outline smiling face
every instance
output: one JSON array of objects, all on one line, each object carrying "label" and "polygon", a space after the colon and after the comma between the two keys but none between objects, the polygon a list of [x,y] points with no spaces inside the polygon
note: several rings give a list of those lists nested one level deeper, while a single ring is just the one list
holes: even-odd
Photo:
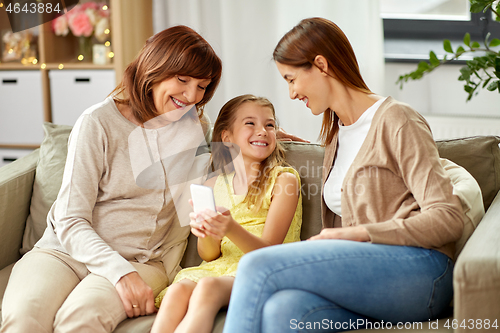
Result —
[{"label": "smiling face", "polygon": [[311,66],[309,69],[287,65],[277,62],[276,63],[277,67],[283,78],[287,81],[289,88],[289,94],[291,99],[298,99],[304,102],[314,115],[319,115],[326,111],[330,106],[329,101],[332,96],[329,87],[331,77],[321,72],[319,68],[315,66]]},{"label": "smiling face", "polygon": [[235,120],[230,131],[226,130],[222,132],[222,138],[224,142],[230,142],[236,145],[240,148],[243,157],[245,161],[254,162],[261,162],[271,155],[276,147],[276,129],[275,118],[272,110],[268,107],[260,105],[255,102],[246,102],[238,108]]},{"label": "smiling face", "polygon": [[183,114],[189,110],[193,106],[201,101],[210,82],[210,79],[197,79],[192,77],[176,75],[158,83],[153,86],[153,96],[154,104],[159,114],[164,114],[173,111],[177,111]]}]

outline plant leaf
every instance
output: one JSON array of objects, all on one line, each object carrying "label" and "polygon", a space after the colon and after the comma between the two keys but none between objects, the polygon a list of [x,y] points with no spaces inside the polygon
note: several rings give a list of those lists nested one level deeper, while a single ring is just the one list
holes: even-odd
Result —
[{"label": "plant leaf", "polygon": [[480,48],[480,44],[477,42],[473,42],[471,46],[471,49],[478,48]]},{"label": "plant leaf", "polygon": [[465,49],[461,46],[459,46],[456,51],[456,54],[459,55],[465,52]]},{"label": "plant leaf", "polygon": [[464,37],[463,41],[465,45],[470,46],[470,33],[466,33]]},{"label": "plant leaf", "polygon": [[489,44],[489,47],[495,47],[500,45],[500,39],[495,38],[491,40]]},{"label": "plant leaf", "polygon": [[419,62],[417,71],[422,72],[429,69],[430,68],[428,63],[424,61],[420,61],[422,62]]},{"label": "plant leaf", "polygon": [[454,53],[452,48],[450,40],[446,39],[443,42],[443,47],[446,52],[450,53]]},{"label": "plant leaf", "polygon": [[471,3],[470,10],[470,12],[474,13],[478,13],[482,11],[484,9],[484,5],[475,3],[476,4]]},{"label": "plant leaf", "polygon": [[429,56],[429,58],[431,65],[435,67],[440,65],[440,62],[435,53],[436,52],[430,51]]},{"label": "plant leaf", "polygon": [[463,79],[464,80],[468,82],[470,81],[470,77],[472,72],[468,67],[465,66],[461,68],[460,71],[462,75],[461,76]]},{"label": "plant leaf", "polygon": [[491,82],[487,88],[488,91],[493,91],[497,89],[499,89],[499,85],[500,81],[494,81],[492,82]]}]

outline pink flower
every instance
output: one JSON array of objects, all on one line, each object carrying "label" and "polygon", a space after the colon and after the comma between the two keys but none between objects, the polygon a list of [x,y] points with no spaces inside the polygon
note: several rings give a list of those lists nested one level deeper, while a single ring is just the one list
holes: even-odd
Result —
[{"label": "pink flower", "polygon": [[109,17],[110,13],[109,6],[105,11],[103,8],[106,3],[86,2],[85,3],[76,5],[66,14],[53,20],[52,25],[52,29],[56,35],[67,35],[70,28],[73,35],[78,37],[82,36],[89,37],[96,32],[96,28],[99,27],[99,37],[104,39],[108,36],[103,35],[105,29],[109,29]]},{"label": "pink flower", "polygon": [[93,26],[88,16],[83,12],[78,12],[73,15],[69,18],[68,23],[73,35],[77,36],[81,36],[90,37],[93,32]]},{"label": "pink flower", "polygon": [[77,5],[74,7],[64,15],[67,17],[68,22],[72,20],[73,17],[82,12],[80,5]]},{"label": "pink flower", "polygon": [[52,28],[55,34],[59,36],[65,36],[69,33],[67,17],[64,15],[58,17],[52,21]]}]

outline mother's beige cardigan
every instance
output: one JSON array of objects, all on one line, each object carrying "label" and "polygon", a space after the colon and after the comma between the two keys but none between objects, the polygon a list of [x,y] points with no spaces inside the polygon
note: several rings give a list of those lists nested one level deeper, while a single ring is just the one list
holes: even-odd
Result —
[{"label": "mother's beige cardigan", "polygon": [[453,187],[440,162],[439,155],[428,124],[423,117],[407,105],[388,97],[375,114],[368,134],[346,175],[342,186],[341,203],[342,217],[341,219],[328,209],[323,199],[324,185],[333,165],[337,148],[337,136],[326,146],[323,173],[322,202],[322,215],[323,227],[331,227],[363,225],[368,232],[372,243],[413,246],[435,249],[453,258],[455,243],[462,234],[464,216],[459,198],[453,194]]}]

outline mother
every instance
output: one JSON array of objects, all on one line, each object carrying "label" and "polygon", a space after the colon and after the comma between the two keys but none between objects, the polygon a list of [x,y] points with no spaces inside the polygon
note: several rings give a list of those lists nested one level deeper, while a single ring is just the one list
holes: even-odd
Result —
[{"label": "mother", "polygon": [[41,240],[14,266],[4,298],[2,310],[3,321],[1,332],[111,332],[125,318],[155,313],[154,298],[174,277],[184,250],[190,227],[181,226],[179,219],[188,218],[188,214],[176,214],[176,202],[182,198],[184,183],[190,180],[189,172],[195,164],[196,147],[205,139],[199,119],[203,114],[203,106],[211,99],[220,80],[222,67],[221,62],[210,45],[192,29],[180,25],[163,31],[150,38],[138,56],[126,69],[121,85],[105,101],[86,110],[78,120],[70,136],[67,159],[61,189],[48,217],[48,226]]},{"label": "mother", "polygon": [[302,100],[314,115],[324,114],[321,138],[325,148],[322,200],[322,232],[308,241],[258,250],[243,257],[234,286],[224,332],[289,332],[308,327],[338,331],[360,328],[369,320],[382,320],[386,322],[413,322],[437,318],[448,306],[452,297],[452,279],[454,243],[461,235],[464,217],[459,199],[454,194],[451,182],[440,163],[437,149],[426,121],[412,108],[389,97],[385,98],[371,92],[361,77],[352,47],[343,32],[333,23],[325,19],[311,18],[302,21],[282,38],[276,47],[273,56],[279,71],[288,84],[291,98]]}]

